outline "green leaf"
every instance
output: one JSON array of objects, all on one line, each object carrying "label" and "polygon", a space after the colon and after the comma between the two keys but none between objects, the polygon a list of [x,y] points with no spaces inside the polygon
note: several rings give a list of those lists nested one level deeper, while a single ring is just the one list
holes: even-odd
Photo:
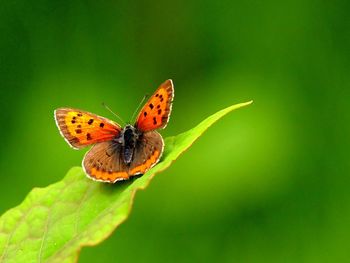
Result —
[{"label": "green leaf", "polygon": [[246,102],[229,107],[214,114],[203,121],[193,129],[165,140],[165,151],[161,162],[140,178],[123,183],[111,184],[98,183],[87,178],[80,167],[73,167],[62,180],[45,188],[34,188],[20,205],[8,211],[0,217],[0,262],[61,262],[77,262],[79,252],[83,246],[93,246],[107,238],[128,216],[131,210],[136,190],[146,188],[154,175],[166,169],[209,127],[226,114],[236,109],[250,104],[252,102]]}]

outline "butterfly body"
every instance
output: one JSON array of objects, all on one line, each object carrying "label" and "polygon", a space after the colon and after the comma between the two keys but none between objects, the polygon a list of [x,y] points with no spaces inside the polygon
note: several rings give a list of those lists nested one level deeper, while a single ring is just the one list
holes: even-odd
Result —
[{"label": "butterfly body", "polygon": [[124,159],[125,164],[130,164],[132,160],[134,151],[138,142],[139,138],[142,137],[142,133],[137,130],[136,128],[129,124],[125,126],[120,135],[117,139],[116,141],[121,144],[123,156],[123,161]]},{"label": "butterfly body", "polygon": [[169,119],[174,93],[173,84],[171,80],[167,80],[160,86],[144,106],[141,110],[134,125],[129,124],[122,128],[116,123],[107,119],[85,111],[71,108],[60,108],[55,111],[55,119],[60,132],[70,146],[75,149],[79,149],[90,145],[94,146],[86,153],[82,165],[87,176],[92,179],[99,181],[112,183],[123,180],[126,180],[135,175],[143,174],[155,165],[160,160],[164,147],[164,143],[162,137],[156,130],[165,127]]}]

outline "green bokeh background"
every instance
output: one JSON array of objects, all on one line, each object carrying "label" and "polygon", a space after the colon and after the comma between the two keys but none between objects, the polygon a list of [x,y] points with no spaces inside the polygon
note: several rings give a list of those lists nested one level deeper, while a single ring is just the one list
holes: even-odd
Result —
[{"label": "green bokeh background", "polygon": [[350,1],[289,0],[245,1],[27,1],[1,1],[0,16],[0,133],[2,140],[0,151],[1,186],[0,197],[0,213],[18,204],[33,187],[48,185],[61,179],[71,166],[80,165],[84,152],[71,150],[59,135],[53,119],[53,109],[63,106],[76,107],[112,118],[100,105],[105,102],[125,119],[129,119],[144,94],[151,93],[168,77],[174,80],[176,94],[170,124],[161,134],[166,137],[185,131],[216,111],[232,104],[253,99],[255,104],[231,114],[213,127],[169,169],[155,178],[147,191],[139,192],[130,218],[107,240],[97,247],[83,249],[79,262],[348,262],[350,257],[350,184],[349,161],[350,35]]}]

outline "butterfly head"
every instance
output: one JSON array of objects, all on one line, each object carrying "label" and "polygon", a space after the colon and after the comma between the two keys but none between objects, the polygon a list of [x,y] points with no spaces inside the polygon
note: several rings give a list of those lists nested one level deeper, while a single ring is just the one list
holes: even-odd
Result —
[{"label": "butterfly head", "polygon": [[136,128],[132,125],[131,124],[127,124],[124,128],[122,132],[124,135],[125,136],[127,134],[138,135],[139,133],[137,129],[138,128]]}]

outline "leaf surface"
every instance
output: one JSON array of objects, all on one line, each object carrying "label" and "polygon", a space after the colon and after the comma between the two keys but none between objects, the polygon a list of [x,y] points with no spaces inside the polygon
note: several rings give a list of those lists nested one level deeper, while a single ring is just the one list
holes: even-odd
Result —
[{"label": "leaf surface", "polygon": [[76,262],[80,251],[82,247],[96,245],[108,237],[128,216],[131,210],[135,194],[137,190],[146,188],[154,175],[164,170],[198,139],[205,130],[222,117],[233,110],[249,105],[252,101],[228,107],[212,115],[193,128],[176,136],[166,138],[164,152],[161,162],[154,167],[141,177],[137,179],[115,184],[98,183],[87,178],[81,167],[73,167],[62,180],[44,188],[34,188],[20,205],[9,210],[0,217],[0,262],[9,262],[13,263],[24,262],[28,263],[33,262]]}]

